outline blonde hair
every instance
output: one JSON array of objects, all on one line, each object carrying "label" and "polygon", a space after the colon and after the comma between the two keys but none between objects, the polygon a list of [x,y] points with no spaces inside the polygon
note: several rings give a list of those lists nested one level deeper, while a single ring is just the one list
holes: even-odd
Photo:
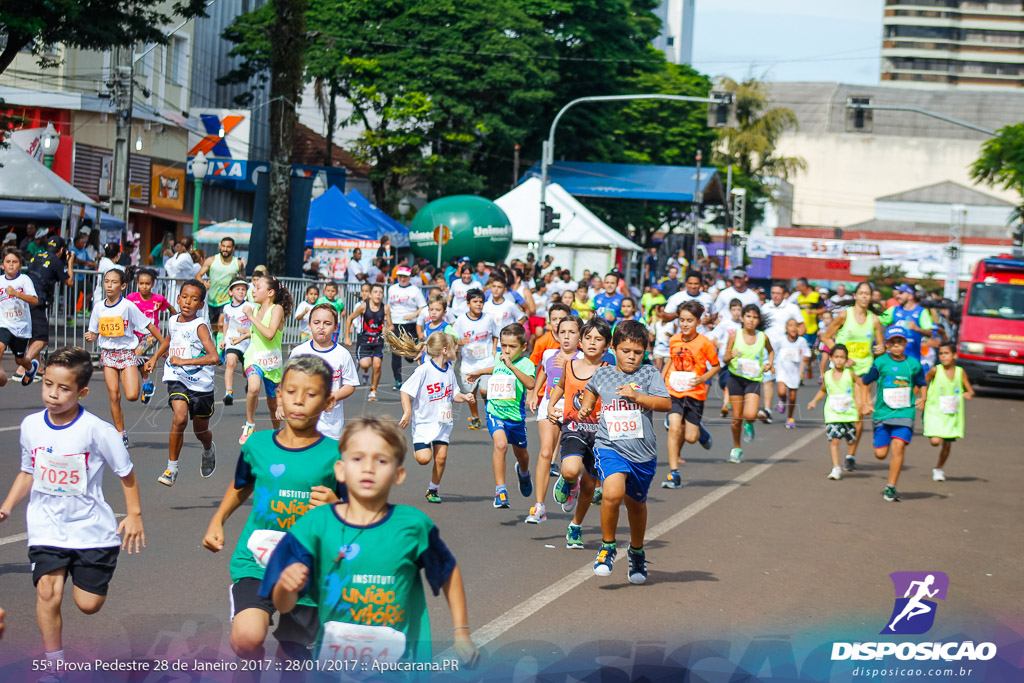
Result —
[{"label": "blonde hair", "polygon": [[447,302],[445,297],[442,293],[435,292],[429,296],[428,301],[428,305],[435,303],[440,303],[442,306],[442,310],[447,310]]},{"label": "blonde hair", "polygon": [[369,431],[381,437],[388,445],[390,449],[390,455],[396,460],[399,465],[403,465],[406,448],[406,440],[402,430],[393,419],[370,416],[363,416],[347,421],[339,439],[339,455],[343,459],[350,442],[360,432]]},{"label": "blonde hair", "polygon": [[383,336],[386,342],[393,352],[404,357],[411,359],[417,358],[425,349],[427,354],[432,357],[438,356],[446,350],[456,346],[456,341],[454,337],[442,331],[433,332],[424,342],[417,342],[403,330],[398,334],[391,332],[386,332]]}]

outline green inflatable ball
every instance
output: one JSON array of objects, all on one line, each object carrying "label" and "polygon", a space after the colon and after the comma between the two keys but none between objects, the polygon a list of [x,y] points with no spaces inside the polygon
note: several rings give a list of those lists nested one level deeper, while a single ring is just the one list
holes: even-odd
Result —
[{"label": "green inflatable ball", "polygon": [[452,259],[467,256],[476,261],[497,262],[506,260],[512,244],[512,226],[505,212],[493,202],[483,197],[468,195],[456,195],[438,199],[429,203],[418,211],[410,226],[410,248],[417,259],[427,259],[436,265],[438,261],[438,245],[435,239],[435,229],[446,225],[452,237],[441,247],[441,263],[449,263]]}]

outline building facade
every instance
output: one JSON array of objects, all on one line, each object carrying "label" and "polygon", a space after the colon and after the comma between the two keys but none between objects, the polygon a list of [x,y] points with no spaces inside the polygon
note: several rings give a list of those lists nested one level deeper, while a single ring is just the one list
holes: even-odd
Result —
[{"label": "building facade", "polygon": [[662,27],[661,33],[652,43],[655,48],[662,51],[669,62],[677,64],[692,64],[694,25],[695,0],[662,0],[659,5],[654,11],[661,21]]}]

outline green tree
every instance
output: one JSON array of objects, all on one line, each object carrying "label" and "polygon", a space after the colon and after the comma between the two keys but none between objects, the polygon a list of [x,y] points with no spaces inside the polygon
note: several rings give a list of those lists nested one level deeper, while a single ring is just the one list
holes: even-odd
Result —
[{"label": "green tree", "polygon": [[980,156],[970,167],[970,176],[977,182],[982,182],[992,187],[1015,191],[1022,196],[1021,202],[1016,206],[1010,218],[1010,222],[1024,220],[1024,123],[1017,123],[997,130],[997,136],[983,143]]},{"label": "green tree", "polygon": [[[114,47],[131,45],[137,42],[166,44],[168,40],[163,28],[177,16],[186,18],[204,16],[205,0],[180,0],[168,8],[167,3],[157,0],[17,0],[0,3],[0,74],[6,69],[23,49],[29,48],[32,54],[39,56],[47,45],[58,44],[86,49],[105,50]],[[40,57],[41,66],[54,66],[54,60]]]},{"label": "green tree", "polygon": [[892,296],[894,286],[899,282],[905,281],[907,273],[902,265],[897,264],[893,265],[888,265],[872,266],[866,279],[875,289],[879,290],[884,298],[888,298]]}]

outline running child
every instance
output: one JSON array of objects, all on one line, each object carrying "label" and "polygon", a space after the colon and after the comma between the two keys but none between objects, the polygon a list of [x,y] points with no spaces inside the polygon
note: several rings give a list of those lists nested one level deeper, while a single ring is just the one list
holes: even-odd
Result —
[{"label": "running child", "polygon": [[664,305],[660,304],[654,307],[654,321],[650,326],[650,336],[653,346],[651,353],[655,367],[661,372],[670,354],[669,342],[672,336],[678,332],[677,319],[666,322],[661,320],[661,315],[664,311]]},{"label": "running child", "polygon": [[[174,315],[178,312],[162,295],[153,293],[155,274],[151,269],[141,269],[136,276],[137,291],[127,295],[126,299],[135,304],[152,323],[159,327],[160,323],[159,318],[162,311],[168,311],[170,315]],[[139,364],[144,364],[144,356],[153,350],[159,344],[153,336],[136,330],[136,335],[140,337],[140,342],[135,351]],[[143,368],[141,375],[143,381],[141,402],[145,405],[149,403],[155,391],[154,385],[148,372]]]},{"label": "running child", "polygon": [[601,508],[602,543],[594,565],[595,576],[610,576],[616,555],[616,532],[621,504],[625,502],[630,532],[628,581],[634,584],[643,584],[647,578],[644,538],[646,530],[648,490],[656,471],[657,444],[652,419],[653,411],[666,412],[671,409],[671,400],[661,375],[652,365],[641,364],[648,342],[648,331],[640,322],[627,321],[619,325],[613,337],[616,365],[598,368],[585,387],[578,416],[585,421],[595,412],[597,400],[601,400],[601,415],[595,438],[596,471],[603,484]]},{"label": "running child", "polygon": [[515,302],[511,296],[505,296],[508,292],[506,280],[501,274],[495,274],[490,277],[489,285],[491,296],[483,305],[482,314],[493,318],[496,329],[501,330],[510,324],[515,323],[523,324],[527,322],[527,316],[524,312]]},{"label": "running child", "polygon": [[494,443],[492,460],[495,483],[495,495],[493,504],[495,508],[510,508],[505,480],[507,450],[510,444],[516,461],[515,469],[521,495],[528,498],[534,490],[529,468],[529,458],[525,417],[525,392],[535,387],[536,367],[524,354],[526,338],[525,328],[520,323],[513,323],[503,328],[500,333],[501,351],[495,353],[491,364],[487,367],[473,370],[467,373],[467,380],[472,383],[484,375],[490,375],[486,396],[487,426]]},{"label": "running child", "polygon": [[[527,394],[527,405],[531,411],[537,412],[538,429],[541,445],[537,463],[535,478],[536,502],[525,519],[525,523],[536,524],[547,520],[545,501],[549,477],[559,472],[553,464],[554,457],[559,445],[560,424],[548,420],[551,393],[558,385],[563,375],[565,364],[574,358],[579,351],[580,331],[583,323],[578,317],[572,316],[564,326],[564,333],[559,334],[560,347],[543,352],[541,364],[537,368],[536,383],[534,389]],[[556,412],[561,412],[561,406],[556,406]],[[563,315],[559,323],[567,318]]]},{"label": "running child", "polygon": [[[383,340],[382,336],[386,323],[386,307],[383,302],[384,288],[383,284],[375,283],[370,287],[369,299],[357,305],[347,319],[347,325],[350,330],[354,319],[359,319],[360,323],[356,340],[356,357],[360,368],[364,374],[372,370],[370,389],[367,400],[373,402],[377,400],[377,391],[381,376],[383,349]],[[348,346],[350,340],[346,336],[345,342]]]},{"label": "running child", "polygon": [[[38,305],[39,300],[33,282],[28,275],[21,273],[23,258],[21,251],[12,247],[8,247],[3,250],[3,259],[2,264],[4,275],[0,292],[0,362],[6,349],[10,348],[18,366],[23,368],[24,372],[20,378],[23,386],[29,386],[34,379],[39,366],[38,360],[29,361],[25,357],[32,335],[31,324],[31,307]],[[9,380],[0,363],[0,387],[5,386]]]},{"label": "running child", "polygon": [[[468,308],[466,313],[458,317],[453,327],[460,349],[459,361],[456,370],[460,386],[463,392],[475,395],[479,387],[482,395],[486,400],[486,389],[479,386],[479,373],[470,380],[470,374],[477,370],[490,366],[497,348],[500,331],[492,317],[483,313],[484,305],[484,292],[478,288],[468,291],[466,299]],[[474,401],[469,403],[471,415],[469,419],[469,429],[478,430],[483,427],[479,416],[478,403]]]},{"label": "running child", "polygon": [[576,290],[574,298],[571,305],[572,311],[584,321],[588,320],[595,311],[594,301],[590,299],[587,283],[581,280]]},{"label": "running child", "polygon": [[[264,659],[264,643],[275,611],[274,602],[258,593],[271,554],[288,529],[313,508],[338,501],[341,488],[334,474],[338,442],[320,434],[316,428],[322,413],[332,407],[332,371],[322,358],[302,356],[289,360],[283,371],[280,392],[286,423],[280,431],[263,430],[253,435],[242,447],[234,477],[208,527],[202,544],[214,554],[225,547],[225,521],[252,495],[253,503],[230,560],[232,622],[230,640],[231,647],[241,659]],[[281,615],[274,636],[279,643],[278,659],[309,659],[307,648],[314,642],[318,626],[316,602],[307,597],[298,600],[298,606]]]},{"label": "running child", "polygon": [[[612,333],[606,322],[600,319],[591,319],[580,329],[582,358],[571,360],[565,368],[560,382],[553,388],[548,409],[548,420],[561,428],[560,440],[561,458],[560,474],[553,487],[553,497],[565,513],[573,513],[573,518],[567,528],[565,545],[569,549],[583,549],[582,524],[595,496],[595,490],[600,481],[595,458],[595,438],[600,417],[600,397],[588,419],[580,418],[579,413],[585,387],[597,369],[607,364],[603,357],[612,342]],[[574,336],[576,325],[568,320],[559,325],[560,335]]]},{"label": "running child", "polygon": [[626,297],[622,299],[620,311],[620,315],[616,321],[616,323],[626,320],[635,320],[640,321],[641,319],[640,313],[638,312],[635,300],[631,297]]},{"label": "running child", "polygon": [[[362,330],[362,315],[358,314],[354,318],[342,316],[341,320],[345,321],[344,342],[344,346],[350,346],[353,338],[352,330]],[[370,299],[371,284],[365,281],[361,283],[359,293],[359,300],[356,305],[364,304]],[[370,384],[370,369],[361,370],[361,384]],[[347,321],[351,319],[351,324]]]},{"label": "running child", "polygon": [[319,293],[318,287],[314,285],[310,285],[306,291],[304,301],[299,303],[294,312],[294,319],[299,321],[300,343],[308,341],[311,336],[309,314],[318,303]]},{"label": "running child", "polygon": [[[343,401],[353,394],[360,381],[356,366],[348,350],[335,341],[338,330],[338,315],[336,309],[328,304],[317,304],[308,316],[312,336],[310,340],[293,348],[290,354],[290,359],[306,355],[318,357],[325,361],[332,370],[331,398],[333,402],[333,407],[322,412],[317,427],[320,433],[333,439],[339,439],[345,422]],[[278,412],[279,420],[286,417],[283,407],[279,403]]]},{"label": "running child", "polygon": [[550,305],[544,333],[537,338],[534,342],[530,356],[531,362],[538,366],[542,363],[544,353],[549,350],[559,350],[561,346],[557,338],[557,328],[561,320],[572,314],[571,308],[559,302]]},{"label": "running child", "polygon": [[243,445],[255,430],[255,416],[258,405],[261,384],[266,393],[266,400],[274,430],[280,427],[277,409],[277,387],[281,380],[283,363],[282,346],[282,332],[285,321],[292,309],[292,299],[290,294],[276,278],[266,275],[256,280],[253,289],[253,299],[258,308],[255,312],[249,304],[243,305],[243,312],[250,321],[250,343],[244,354],[244,370],[247,381],[246,420],[238,444]]},{"label": "running child", "polygon": [[669,412],[668,450],[669,470],[666,480],[661,483],[662,488],[676,489],[682,487],[681,477],[678,470],[683,443],[699,443],[706,450],[710,450],[713,444],[711,436],[702,423],[704,407],[707,396],[707,383],[720,371],[720,363],[714,344],[697,330],[705,311],[701,303],[692,300],[684,302],[679,306],[677,321],[680,332],[671,337],[669,358],[662,372],[671,400],[671,408]]},{"label": "running child", "polygon": [[231,298],[227,304],[222,308],[218,326],[223,332],[220,341],[220,351],[225,367],[224,373],[225,393],[223,400],[225,406],[233,405],[233,394],[234,372],[240,360],[244,363],[244,355],[250,343],[251,331],[251,321],[244,311],[248,289],[248,283],[242,278],[237,278],[230,283],[228,292]]},{"label": "running child", "polygon": [[[42,381],[42,398],[46,409],[23,418],[20,432],[21,468],[0,508],[0,523],[9,518],[13,509],[28,495],[26,518],[29,558],[37,594],[36,612],[45,655],[45,675],[55,680],[64,657],[61,604],[67,579],[70,573],[75,603],[84,614],[94,614],[104,605],[120,549],[138,553],[145,544],[138,484],[130,456],[115,428],[85,409],[78,403],[88,395],[93,368],[89,352],[79,347],[62,347],[49,355]],[[119,523],[104,498],[102,477],[106,465],[121,479],[127,515]]]},{"label": "running child", "polygon": [[[741,316],[743,305],[741,299],[731,299],[729,306],[729,315],[725,317],[720,317],[707,336],[716,344],[716,349],[720,359],[724,358],[727,348],[730,334],[742,328]],[[728,383],[729,373],[728,364],[723,362],[718,377],[718,385],[722,392],[722,404],[720,410],[720,416],[724,418],[728,415],[730,402],[729,398]]]},{"label": "running child", "polygon": [[329,280],[324,286],[324,295],[316,300],[315,304],[327,303],[333,306],[337,312],[340,318],[343,314],[345,305],[343,299],[338,297],[338,283]]},{"label": "running child", "polygon": [[[162,348],[166,348],[166,341],[159,329],[136,305],[122,296],[130,275],[119,266],[108,270],[103,277],[103,288],[105,295],[102,301],[95,301],[85,338],[87,342],[98,341],[105,382],[108,392],[113,423],[120,432],[125,446],[128,446],[128,435],[124,425],[124,417],[121,405],[121,386],[123,385],[125,398],[132,402],[138,400],[140,395],[140,378],[135,350],[139,344],[139,338],[135,331],[148,330]],[[143,369],[147,374],[153,371],[156,360],[155,356],[144,362]]]},{"label": "running child", "polygon": [[829,352],[823,340],[825,333],[833,321],[833,314],[829,311],[825,311],[820,314],[818,331],[816,333],[816,339],[815,346],[818,352],[819,362],[819,377],[824,376],[825,372],[830,366],[831,361]]},{"label": "running child", "polygon": [[[742,329],[730,333],[723,362],[728,364],[730,375],[727,385],[731,404],[733,447],[730,453],[729,462],[740,463],[744,452],[740,446],[741,432],[743,441],[749,443],[755,439],[754,421],[756,421],[760,402],[761,384],[765,370],[772,371],[775,360],[775,352],[764,331],[768,325],[767,317],[756,304],[748,304],[741,309]],[[763,360],[767,352],[767,363]]]},{"label": "running child", "polygon": [[[340,444],[341,460],[335,463],[335,478],[348,486],[348,502],[323,505],[301,517],[279,543],[268,565],[258,594],[284,615],[291,614],[299,600],[306,599],[316,605],[319,625],[313,655],[325,670],[339,670],[351,656],[344,644],[360,641],[360,661],[395,663],[401,661],[430,662],[432,637],[420,568],[435,595],[443,589],[453,616],[454,650],[466,667],[474,667],[479,656],[471,640],[462,573],[429,517],[417,509],[387,502],[393,486],[403,483],[406,475],[403,463],[407,442],[394,421],[362,416],[346,425]],[[383,611],[397,616],[384,625],[373,617]]]},{"label": "running child", "polygon": [[447,454],[453,423],[453,402],[475,402],[474,394],[458,392],[453,363],[459,348],[454,337],[442,331],[433,331],[424,342],[415,343],[408,335],[385,333],[385,339],[392,351],[411,359],[426,354],[428,360],[420,365],[409,379],[404,382],[401,391],[403,414],[398,426],[403,430],[412,423],[414,457],[420,465],[434,464],[425,499],[430,503],[442,503],[439,488],[446,465]]},{"label": "running child", "polygon": [[818,401],[827,397],[824,409],[824,415],[826,434],[829,444],[832,467],[828,480],[840,480],[842,471],[839,458],[839,441],[845,440],[852,452],[856,439],[856,426],[859,416],[854,394],[855,380],[853,370],[847,366],[848,354],[846,346],[842,344],[835,344],[831,349],[832,367],[821,374],[824,382],[808,405],[808,410],[813,411]]},{"label": "running child", "polygon": [[[448,319],[447,303],[444,295],[437,293],[429,295],[425,319],[417,320],[417,338],[421,341],[425,341],[435,332],[444,332],[454,336],[454,331]],[[419,359],[421,364],[427,361],[428,355],[425,350]]]},{"label": "running child", "polygon": [[[888,502],[898,502],[900,498],[896,488],[903,464],[905,449],[912,439],[916,409],[923,409],[926,403],[928,388],[923,369],[917,360],[905,354],[906,342],[906,332],[902,326],[894,325],[887,328],[885,334],[886,353],[875,358],[871,369],[858,378],[866,386],[877,381],[879,386],[873,412],[874,434],[873,438],[874,452],[877,459],[884,460],[892,452],[887,485],[883,493],[883,499]],[[872,414],[871,406],[867,406],[861,410],[862,417]],[[915,390],[917,394],[916,401],[911,399]]]},{"label": "running child", "polygon": [[965,425],[964,400],[973,398],[975,392],[963,368],[956,366],[956,348],[954,342],[942,342],[938,348],[939,365],[929,370],[926,379],[928,383],[928,390],[923,417],[923,434],[930,439],[932,446],[940,447],[938,461],[932,472],[933,481],[940,482],[946,481],[943,467],[949,456],[952,444],[958,439],[964,437]]},{"label": "running child", "polygon": [[787,414],[786,429],[796,428],[793,416],[796,402],[796,397],[805,369],[811,358],[811,351],[805,336],[799,335],[799,323],[791,317],[786,324],[786,336],[780,341],[780,345],[776,352],[775,372],[778,389],[778,412]]},{"label": "running child", "polygon": [[169,453],[168,466],[156,481],[169,487],[174,485],[179,469],[178,461],[183,444],[185,430],[191,418],[194,432],[203,447],[199,472],[204,479],[212,476],[216,466],[216,453],[209,422],[214,412],[214,383],[215,367],[220,361],[214,337],[208,323],[197,315],[206,297],[207,291],[203,281],[193,279],[185,282],[179,290],[177,302],[181,312],[168,319],[169,343],[163,341],[153,359],[159,359],[166,350],[168,354],[163,371],[163,380],[168,390],[168,405],[173,411],[172,426],[169,435]]}]

